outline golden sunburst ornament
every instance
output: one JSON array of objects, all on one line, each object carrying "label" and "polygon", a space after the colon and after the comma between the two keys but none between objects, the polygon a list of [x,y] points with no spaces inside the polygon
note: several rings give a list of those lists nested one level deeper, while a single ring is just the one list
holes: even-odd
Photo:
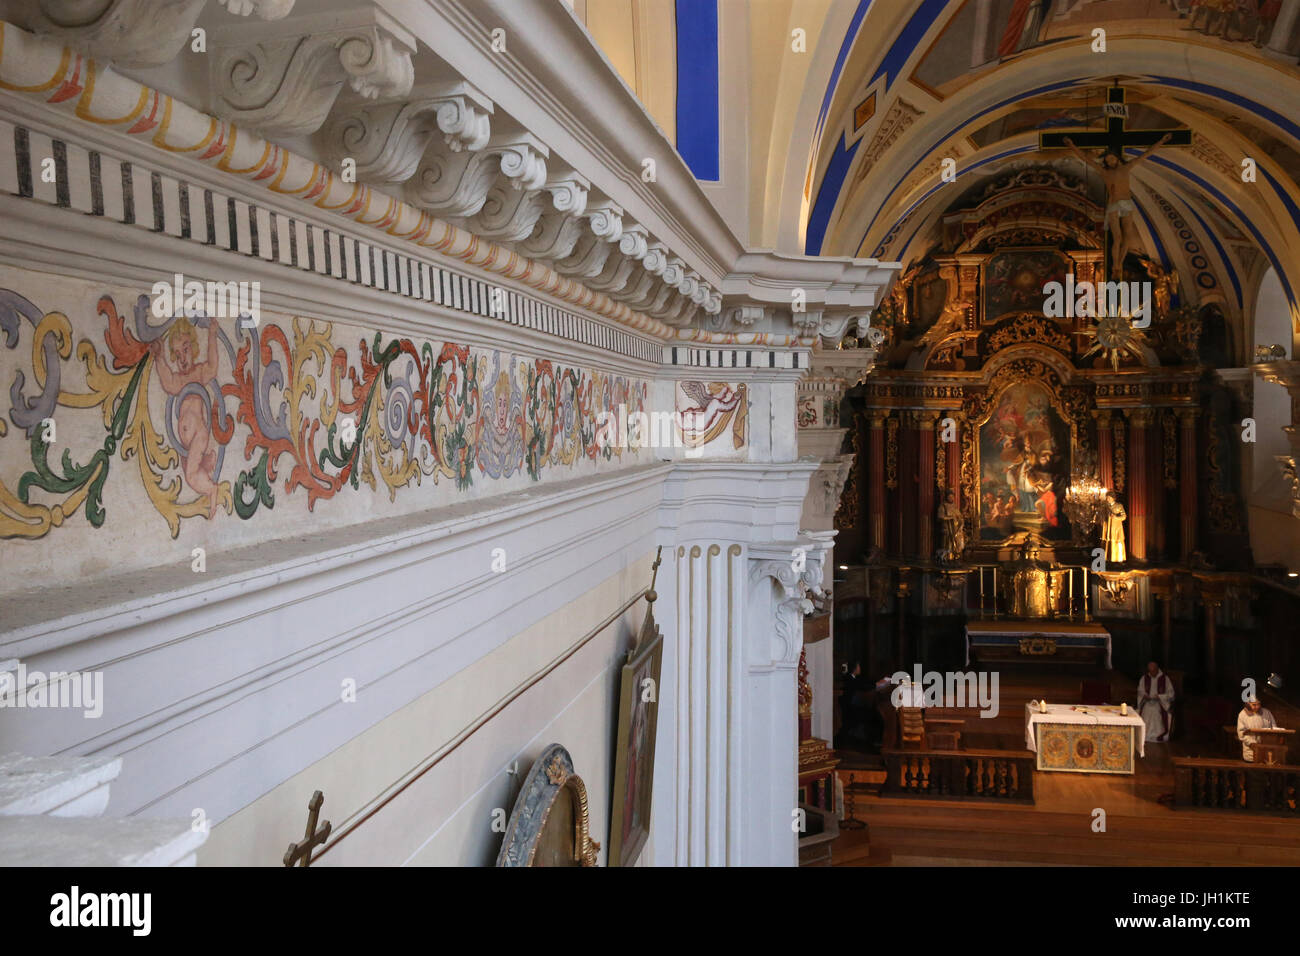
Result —
[{"label": "golden sunburst ornament", "polygon": [[1104,315],[1097,317],[1095,324],[1089,329],[1077,334],[1088,335],[1092,340],[1092,345],[1081,357],[1085,360],[1097,352],[1110,359],[1113,370],[1117,372],[1121,354],[1128,354],[1140,361],[1142,356],[1143,334],[1138,330],[1133,328],[1130,317],[1122,315]]}]

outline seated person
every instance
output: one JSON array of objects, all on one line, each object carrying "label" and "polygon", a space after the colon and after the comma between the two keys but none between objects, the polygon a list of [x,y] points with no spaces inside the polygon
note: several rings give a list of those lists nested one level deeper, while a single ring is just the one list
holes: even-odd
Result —
[{"label": "seated person", "polygon": [[1270,710],[1263,708],[1257,699],[1251,696],[1237,717],[1237,736],[1242,744],[1242,760],[1252,763],[1255,759],[1254,746],[1259,743],[1259,737],[1249,732],[1253,729],[1268,729],[1278,727]]}]

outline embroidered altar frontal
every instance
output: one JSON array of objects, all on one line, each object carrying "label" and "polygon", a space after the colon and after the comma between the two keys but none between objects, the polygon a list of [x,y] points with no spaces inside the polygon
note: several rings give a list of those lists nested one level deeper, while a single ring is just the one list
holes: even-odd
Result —
[{"label": "embroidered altar frontal", "polygon": [[1037,770],[1066,771],[1085,773],[1109,773],[1132,774],[1134,770],[1134,751],[1133,730],[1132,726],[1093,725],[1070,723],[1040,723],[1036,726],[1038,737],[1038,753]]}]

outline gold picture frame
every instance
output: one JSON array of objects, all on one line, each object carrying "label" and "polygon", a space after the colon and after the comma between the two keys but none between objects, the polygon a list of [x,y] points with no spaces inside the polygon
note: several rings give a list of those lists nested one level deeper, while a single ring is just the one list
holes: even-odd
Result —
[{"label": "gold picture frame", "polygon": [[513,807],[496,863],[497,867],[592,867],[598,864],[599,844],[590,839],[588,794],[582,778],[576,774],[572,759],[566,748],[556,742],[549,745],[532,765]]},{"label": "gold picture frame", "polygon": [[617,744],[610,823],[608,865],[626,867],[635,863],[649,836],[657,726],[657,717],[663,646],[663,636],[654,620],[653,605],[656,598],[654,582],[661,559],[658,552],[652,570],[652,583],[646,593],[647,605],[646,615],[621,672]]}]

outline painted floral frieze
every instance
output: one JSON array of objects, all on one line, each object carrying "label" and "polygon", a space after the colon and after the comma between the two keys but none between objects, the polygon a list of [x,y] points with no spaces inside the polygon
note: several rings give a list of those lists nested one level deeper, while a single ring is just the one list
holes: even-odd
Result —
[{"label": "painted floral frieze", "polygon": [[533,481],[587,462],[606,462],[627,452],[597,441],[597,419],[602,410],[645,407],[646,382],[465,344],[369,333],[313,318],[267,315],[258,322],[211,318],[198,309],[159,319],[146,295],[102,294],[78,316],[46,309],[17,291],[0,288],[0,362],[10,406],[0,424],[0,538],[40,538],[79,515],[95,529],[112,520],[115,496],[106,488],[110,474],[130,473],[174,539],[187,519],[218,522],[228,516],[247,521],[299,498],[307,511],[348,491],[378,492],[392,502],[428,482],[458,492],[525,474]]}]

